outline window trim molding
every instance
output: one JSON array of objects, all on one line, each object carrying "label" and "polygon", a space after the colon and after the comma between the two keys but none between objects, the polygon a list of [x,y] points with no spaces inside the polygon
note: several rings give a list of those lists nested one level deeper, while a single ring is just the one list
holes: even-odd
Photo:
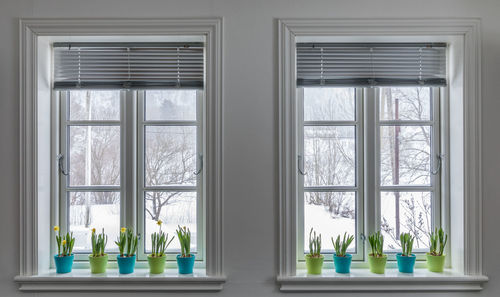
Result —
[{"label": "window trim molding", "polygon": [[[49,161],[40,160],[38,156],[40,133],[44,133],[39,126],[39,108],[48,109],[50,114],[50,108],[44,106],[48,92],[42,85],[43,81],[40,71],[45,71],[45,76],[50,68],[39,55],[48,53],[38,51],[45,42],[42,37],[61,36],[129,36],[204,35],[206,39],[207,73],[206,77],[207,139],[207,156],[205,164],[207,169],[206,204],[206,269],[207,281],[215,288],[221,288],[225,278],[223,270],[223,205],[222,152],[223,148],[222,119],[223,88],[222,63],[223,33],[222,18],[218,18],[120,19],[86,18],[76,19],[42,18],[22,18],[20,22],[20,39],[19,43],[20,57],[20,174],[20,258],[19,276],[15,279],[20,283],[20,289],[29,287],[29,283],[35,280],[41,264],[45,265],[48,260],[40,259],[39,254],[47,250],[40,251],[39,240],[51,237],[50,230],[38,230],[39,222],[47,223],[46,213],[50,213],[50,206],[43,210],[39,206],[39,189],[47,181],[39,182],[39,170],[53,170],[54,165]],[[137,286],[136,290],[148,290],[145,286]],[[134,286],[129,286],[130,290],[134,290]]]},{"label": "window trim molding", "polygon": [[[463,171],[464,179],[463,183],[464,213],[463,223],[464,231],[463,238],[459,239],[463,241],[463,273],[467,279],[473,280],[473,286],[462,286],[468,281],[456,278],[446,290],[481,290],[481,283],[487,281],[487,277],[476,277],[482,275],[482,212],[481,155],[481,58],[480,19],[476,18],[433,18],[431,19],[278,19],[278,45],[279,147],[279,267],[277,280],[281,285],[281,290],[286,291],[294,290],[291,286],[303,291],[314,290],[314,286],[302,287],[299,278],[305,279],[308,284],[321,285],[320,278],[296,277],[296,206],[293,200],[297,184],[294,174],[297,170],[295,159],[296,132],[293,119],[295,112],[292,102],[295,95],[296,84],[295,63],[295,38],[313,36],[342,37],[363,36],[443,36],[458,37],[463,39],[463,76],[458,80],[463,80],[462,98],[467,98],[463,103],[463,152],[464,158]],[[376,290],[375,284],[359,279],[359,283],[365,291]],[[383,290],[401,290],[400,286],[391,286],[389,281]],[[322,287],[322,291],[336,291],[336,284]],[[429,277],[424,283],[430,286],[435,278]]]}]

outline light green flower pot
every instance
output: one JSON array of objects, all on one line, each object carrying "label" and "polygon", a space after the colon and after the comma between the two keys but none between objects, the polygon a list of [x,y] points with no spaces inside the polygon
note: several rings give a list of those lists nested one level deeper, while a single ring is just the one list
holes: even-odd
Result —
[{"label": "light green flower pot", "polygon": [[434,272],[443,272],[444,268],[445,260],[445,255],[438,256],[434,256],[428,253],[426,254],[427,262],[427,266],[429,271]]},{"label": "light green flower pot", "polygon": [[106,271],[107,264],[108,260],[108,256],[109,255],[105,254],[102,256],[94,257],[91,255],[89,255],[89,261],[90,265],[91,273],[96,274],[101,273],[105,273]]},{"label": "light green flower pot", "polygon": [[320,257],[310,257],[310,255],[306,255],[305,257],[306,261],[306,266],[308,275],[309,274],[314,274],[316,275],[321,274],[322,270],[323,263],[324,259],[324,255],[320,255]]},{"label": "light green flower pot", "polygon": [[164,272],[166,259],[166,255],[164,255],[161,257],[153,257],[150,255],[148,255],[148,262],[151,275],[152,274],[161,274]]},{"label": "light green flower pot", "polygon": [[384,274],[387,260],[387,255],[384,254],[382,257],[374,257],[371,253],[368,257],[369,267],[371,272],[373,273],[380,274]]}]

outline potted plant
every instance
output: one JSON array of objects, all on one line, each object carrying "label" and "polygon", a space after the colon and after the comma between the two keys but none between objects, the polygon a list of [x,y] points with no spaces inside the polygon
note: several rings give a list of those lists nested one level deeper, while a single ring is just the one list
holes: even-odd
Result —
[{"label": "potted plant", "polygon": [[352,255],[347,253],[347,249],[354,239],[353,235],[348,236],[346,231],[341,242],[339,234],[335,242],[332,236],[331,240],[334,246],[335,252],[333,256],[334,264],[336,273],[350,273],[350,268],[352,259]]},{"label": "potted plant", "polygon": [[309,253],[305,256],[307,272],[309,274],[321,274],[324,259],[324,255],[321,255],[321,233],[318,237],[312,227],[309,236]]},{"label": "potted plant", "polygon": [[91,273],[95,274],[98,273],[105,273],[107,265],[108,260],[108,256],[105,252],[105,247],[107,243],[107,236],[104,232],[104,227],[101,234],[97,235],[93,227],[91,236],[92,248],[92,253],[89,257],[89,261],[91,270]]},{"label": "potted plant", "polygon": [[57,232],[56,236],[57,248],[58,251],[56,255],[54,255],[54,259],[56,268],[56,273],[67,273],[71,272],[74,259],[74,255],[72,252],[75,240],[72,232],[70,233],[68,232],[65,236],[61,236],[59,227],[55,226],[53,231]]},{"label": "potted plant", "polygon": [[416,258],[415,254],[412,254],[412,250],[414,241],[414,236],[411,236],[410,233],[402,233],[400,236],[400,241],[402,249],[402,253],[397,253],[396,258],[397,256],[397,262],[399,271],[405,273],[413,273]]},{"label": "potted plant", "polygon": [[430,252],[426,254],[428,270],[432,272],[443,272],[445,261],[444,249],[448,239],[448,235],[446,235],[442,228],[439,228],[439,231],[436,227],[435,232],[431,232],[430,239]]},{"label": "potted plant", "polygon": [[164,272],[166,257],[165,250],[170,244],[174,238],[173,235],[170,241],[168,234],[164,233],[161,229],[162,221],[158,219],[157,224],[160,228],[159,232],[155,232],[151,235],[152,245],[152,253],[148,257],[148,262],[151,275],[152,274],[160,274]]},{"label": "potted plant", "polygon": [[368,237],[372,252],[368,255],[368,259],[370,270],[373,273],[380,274],[384,274],[387,260],[387,255],[383,253],[384,238],[382,234],[378,231]]},{"label": "potted plant", "polygon": [[118,247],[120,252],[117,256],[117,261],[119,269],[119,274],[129,274],[134,272],[134,269],[136,260],[136,256],[135,254],[137,250],[138,237],[133,234],[132,230],[125,228],[121,228],[119,237],[115,243]]},{"label": "potted plant", "polygon": [[181,254],[177,255],[176,259],[177,259],[178,268],[179,274],[192,274],[195,260],[195,255],[190,253],[190,244],[191,234],[189,228],[183,227],[178,226],[177,233],[181,248]]}]

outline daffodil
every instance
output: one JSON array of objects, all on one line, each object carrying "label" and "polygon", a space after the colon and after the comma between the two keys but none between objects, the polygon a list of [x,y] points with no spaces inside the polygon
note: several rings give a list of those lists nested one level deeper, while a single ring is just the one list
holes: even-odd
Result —
[{"label": "daffodil", "polygon": [[161,226],[162,225],[162,221],[160,220],[158,220],[157,223],[158,226]]},{"label": "daffodil", "polygon": [[92,233],[95,233],[96,231],[96,229],[94,228],[92,228]]},{"label": "daffodil", "polygon": [[122,233],[126,232],[127,228],[123,227],[120,229],[121,233]]},{"label": "daffodil", "polygon": [[66,245],[67,241],[65,240],[63,240],[62,243],[63,246]]},{"label": "daffodil", "polygon": [[53,230],[56,232],[60,230],[59,226],[54,226]]}]

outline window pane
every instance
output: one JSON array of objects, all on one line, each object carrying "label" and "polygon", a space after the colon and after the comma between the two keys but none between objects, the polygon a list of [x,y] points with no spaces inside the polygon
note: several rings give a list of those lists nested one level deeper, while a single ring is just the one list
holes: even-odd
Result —
[{"label": "window pane", "polygon": [[318,233],[322,235],[322,252],[333,252],[334,250],[331,241],[332,236],[335,240],[338,235],[342,236],[346,232],[351,235],[354,235],[355,239],[348,250],[352,254],[356,249],[356,244],[357,240],[356,235],[356,194],[353,192],[305,192],[304,225],[304,253],[310,252],[308,244],[309,238],[309,233],[312,227]]},{"label": "window pane", "polygon": [[149,91],[146,91],[145,109],[146,115],[145,114],[146,120],[196,120],[196,90],[153,90]]},{"label": "window pane", "polygon": [[381,192],[381,229],[383,233],[385,242],[384,245],[386,250],[399,250],[401,247],[399,239],[399,233],[408,232],[415,236],[414,247],[415,252],[419,252],[427,251],[429,244],[429,237],[432,227],[432,221],[431,200],[432,194],[429,192]]},{"label": "window pane", "polygon": [[430,160],[431,132],[430,126],[383,126],[380,128],[381,148],[381,185],[430,185]]},{"label": "window pane", "polygon": [[428,87],[402,87],[398,88],[380,88],[380,120],[431,120],[431,89]]},{"label": "window pane", "polygon": [[355,153],[355,126],[306,126],[304,129],[304,142],[305,162],[304,166],[307,174],[304,176],[305,182],[305,186],[319,186],[334,185],[355,186],[355,168],[356,164]]},{"label": "window pane", "polygon": [[344,120],[348,120],[352,121],[355,120],[355,88],[304,88],[304,121],[321,121]]},{"label": "window pane", "polygon": [[69,204],[69,212],[68,217],[69,227],[69,231],[73,232],[75,239],[74,252],[88,252],[92,250],[91,239],[92,228],[95,228],[98,233],[102,232],[102,227],[108,236],[108,242],[106,248],[106,252],[119,252],[113,241],[119,236],[120,230],[120,192],[72,192],[68,194]]},{"label": "window pane", "polygon": [[196,170],[196,126],[146,126],[146,135],[145,148],[146,152],[145,159],[145,182],[147,186],[166,185],[196,185],[196,175],[193,174]]},{"label": "window pane", "polygon": [[69,116],[70,120],[120,120],[120,91],[116,90],[101,90],[99,91],[84,90],[80,91],[70,91],[69,98]]},{"label": "window pane", "polygon": [[151,234],[159,230],[157,223],[158,219],[162,221],[161,229],[170,236],[176,237],[169,246],[168,249],[169,252],[180,252],[180,245],[175,232],[178,226],[185,226],[191,230],[191,251],[196,253],[197,241],[197,213],[196,198],[197,194],[194,192],[146,192],[145,199],[145,252],[148,253],[151,251]]},{"label": "window pane", "polygon": [[70,170],[69,180],[71,185],[120,185],[120,126],[69,126],[69,172]]}]

